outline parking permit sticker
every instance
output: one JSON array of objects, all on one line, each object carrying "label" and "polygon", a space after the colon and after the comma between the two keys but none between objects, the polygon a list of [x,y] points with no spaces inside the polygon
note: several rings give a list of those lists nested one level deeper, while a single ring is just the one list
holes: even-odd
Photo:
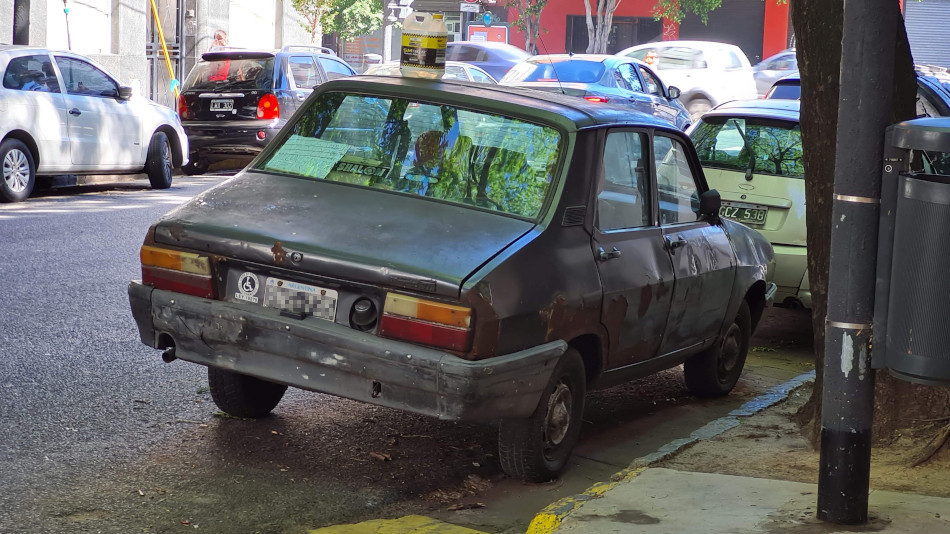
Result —
[{"label": "parking permit sticker", "polygon": [[260,298],[256,296],[260,286],[258,278],[255,274],[248,272],[244,272],[240,277],[238,281],[238,292],[234,294],[234,298],[240,300],[241,300],[257,304]]},{"label": "parking permit sticker", "polygon": [[324,179],[337,163],[349,149],[349,145],[318,139],[296,135],[291,135],[287,140],[275,153],[266,164],[267,168],[315,178]]}]

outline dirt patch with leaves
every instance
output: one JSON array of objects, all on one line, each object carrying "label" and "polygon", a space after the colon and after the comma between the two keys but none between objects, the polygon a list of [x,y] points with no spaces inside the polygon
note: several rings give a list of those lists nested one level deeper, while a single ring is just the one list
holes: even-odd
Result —
[{"label": "dirt patch with leaves", "polygon": [[[811,394],[811,385],[806,385],[791,393],[788,400],[751,417],[742,419],[740,425],[715,438],[700,442],[658,465],[678,470],[713,473],[811,483],[817,484],[819,469],[819,453],[805,437],[794,416]],[[947,444],[947,421],[920,421],[917,426],[896,432],[887,439],[876,441],[872,447],[870,489],[881,490],[945,497],[950,497],[950,448]]]}]

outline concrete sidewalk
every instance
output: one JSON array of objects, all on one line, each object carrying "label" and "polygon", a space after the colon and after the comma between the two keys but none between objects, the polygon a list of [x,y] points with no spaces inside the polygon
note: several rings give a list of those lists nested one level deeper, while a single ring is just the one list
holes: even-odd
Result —
[{"label": "concrete sidewalk", "polygon": [[632,532],[648,534],[671,533],[792,533],[799,534],[849,532],[934,533],[950,531],[950,499],[872,490],[869,501],[869,523],[858,526],[835,526],[815,519],[817,486],[812,484],[725,475],[679,471],[661,468],[644,468],[628,472],[621,481],[608,485],[581,506],[575,506],[564,517],[550,512],[536,516],[527,533],[568,532],[589,533]]}]

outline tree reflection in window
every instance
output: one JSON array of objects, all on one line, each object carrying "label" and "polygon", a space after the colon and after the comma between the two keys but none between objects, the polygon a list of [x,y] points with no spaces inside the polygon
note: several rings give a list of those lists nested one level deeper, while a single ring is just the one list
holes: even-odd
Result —
[{"label": "tree reflection in window", "polygon": [[702,164],[709,167],[743,171],[752,168],[756,174],[766,174],[789,177],[802,178],[804,173],[801,133],[798,122],[772,119],[744,117],[709,117],[704,119],[691,136]]}]

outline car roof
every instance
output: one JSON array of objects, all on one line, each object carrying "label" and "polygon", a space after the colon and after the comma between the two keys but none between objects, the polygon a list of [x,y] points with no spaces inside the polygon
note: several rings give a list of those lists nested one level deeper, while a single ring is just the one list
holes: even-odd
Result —
[{"label": "car roof", "polygon": [[619,56],[604,54],[564,54],[534,55],[524,61],[536,62],[555,61],[570,61],[572,60],[598,62],[617,61],[628,62],[628,58]]},{"label": "car roof", "polygon": [[704,114],[702,118],[715,116],[738,117],[755,117],[781,119],[799,122],[800,100],[768,99],[756,99],[754,100],[745,100],[733,101],[722,104]]},{"label": "car roof", "polygon": [[28,45],[20,45],[4,44],[0,44],[0,51],[14,51],[18,52],[23,51],[35,51],[45,53],[50,51],[45,48]]},{"label": "car roof", "polygon": [[582,98],[515,87],[486,84],[472,84],[450,80],[433,80],[388,76],[362,75],[329,81],[319,86],[319,92],[332,91],[385,95],[403,98],[417,98],[423,94],[429,100],[458,106],[462,108],[474,108],[497,111],[504,114],[528,118],[551,124],[556,124],[568,131],[607,125],[630,125],[662,129],[668,131],[679,131],[672,124],[649,115],[606,104],[589,102]]},{"label": "car roof", "polygon": [[680,40],[674,41],[662,41],[647,43],[630,47],[624,50],[629,51],[653,48],[663,48],[679,46],[703,49],[725,48],[730,49],[738,49],[739,47],[733,44],[711,41]]}]

